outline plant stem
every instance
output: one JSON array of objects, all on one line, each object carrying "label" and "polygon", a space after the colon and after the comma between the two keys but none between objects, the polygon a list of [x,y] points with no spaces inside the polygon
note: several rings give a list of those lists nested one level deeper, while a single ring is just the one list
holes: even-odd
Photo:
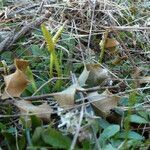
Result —
[{"label": "plant stem", "polygon": [[32,143],[30,135],[30,129],[28,128],[26,128],[26,133],[27,141],[30,147],[31,145],[32,147]]}]

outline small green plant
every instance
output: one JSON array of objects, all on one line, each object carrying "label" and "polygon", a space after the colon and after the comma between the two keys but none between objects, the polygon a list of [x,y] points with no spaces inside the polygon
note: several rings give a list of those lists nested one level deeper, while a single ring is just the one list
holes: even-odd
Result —
[{"label": "small green plant", "polygon": [[[61,69],[58,58],[57,57],[56,51],[55,50],[55,46],[59,38],[63,31],[65,23],[64,22],[63,27],[62,25],[53,37],[52,36],[50,32],[49,32],[44,24],[41,25],[42,33],[43,31],[44,38],[47,44],[47,48],[50,54],[50,67],[49,65],[50,73],[50,78],[54,77],[53,76],[53,71],[54,67],[55,67],[57,74],[58,77],[61,77],[62,76]],[[58,87],[60,88],[61,86],[61,82],[59,79],[57,82]]]}]

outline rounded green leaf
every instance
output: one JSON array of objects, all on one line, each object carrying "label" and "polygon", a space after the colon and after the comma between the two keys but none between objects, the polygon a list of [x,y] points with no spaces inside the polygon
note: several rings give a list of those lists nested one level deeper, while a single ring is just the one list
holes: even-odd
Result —
[{"label": "rounded green leaf", "polygon": [[150,123],[148,121],[141,117],[135,114],[130,116],[129,117],[130,122],[142,124],[145,124]]},{"label": "rounded green leaf", "polygon": [[120,131],[120,126],[118,125],[111,125],[109,126],[105,129],[104,130],[100,136],[99,141],[100,139],[100,144],[104,144],[105,141],[113,136],[118,132]]},{"label": "rounded green leaf", "polygon": [[42,134],[42,138],[45,143],[51,145],[49,146],[53,146],[54,148],[69,149],[70,145],[71,145],[71,141],[69,137],[62,135],[61,132],[58,131],[50,127],[49,128],[45,130]]}]

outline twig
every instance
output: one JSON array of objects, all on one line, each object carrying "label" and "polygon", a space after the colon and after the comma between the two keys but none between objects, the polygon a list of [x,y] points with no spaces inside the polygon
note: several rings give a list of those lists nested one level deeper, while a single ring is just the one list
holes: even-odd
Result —
[{"label": "twig", "polygon": [[43,9],[44,1],[42,1],[39,8],[38,9],[36,13],[38,14],[41,13],[42,9]]},{"label": "twig", "polygon": [[[70,150],[74,150],[78,136],[80,131],[83,118],[84,110],[84,106],[85,105],[82,105],[80,113],[79,123],[77,125],[76,133],[75,133],[72,143],[70,147]],[[72,79],[73,84],[78,84],[77,78],[76,78],[75,74],[71,73]],[[83,98],[84,98],[83,93],[81,92],[79,92],[80,97]],[[83,99],[83,104],[84,104],[84,100]]]},{"label": "twig", "polygon": [[91,19],[90,28],[88,39],[88,43],[87,47],[89,54],[90,58],[91,56],[89,48],[90,48],[91,37],[93,25],[94,16],[95,14],[96,0],[93,1],[94,4],[92,6],[92,15]]},{"label": "twig", "polygon": [[99,26],[105,29],[109,29],[118,30],[127,31],[131,31],[144,30],[150,31],[150,27],[143,27],[129,26]]},{"label": "twig", "polygon": [[118,86],[102,86],[104,87],[100,86],[95,86],[97,87],[88,88],[84,89],[86,88],[82,89],[77,89],[77,91],[86,92],[91,92],[99,90],[112,89],[118,89],[120,87]]},{"label": "twig", "polygon": [[83,116],[84,112],[83,114],[84,110],[84,106],[82,106],[81,109],[80,115],[79,122],[77,126],[76,132],[73,139],[72,143],[70,147],[70,150],[74,150],[78,136],[80,131],[80,127],[83,119]]},{"label": "twig", "polygon": [[[32,96],[19,98],[14,98],[20,100],[22,99],[25,100],[31,100],[29,101],[34,100],[32,101],[37,100],[44,99],[52,97],[58,94],[59,93],[51,93],[49,94],[45,94],[36,96]],[[10,98],[5,100],[4,100],[0,98],[0,104],[5,104],[12,103],[15,101]],[[83,104],[80,104],[73,107],[71,107],[65,110],[65,111],[68,110],[80,107],[83,105],[90,104],[90,103],[98,101],[99,100],[95,100],[97,101],[87,102]],[[120,92],[116,94],[111,95],[113,96],[120,96],[131,92],[135,90],[135,89],[131,89],[133,90],[124,91],[126,92]],[[146,90],[150,89],[150,87],[145,87],[143,88],[136,88],[137,91],[138,90]],[[76,100],[79,101],[84,100],[90,98],[88,97],[84,97]],[[110,95],[109,97],[111,97]]]},{"label": "twig", "polygon": [[4,100],[0,98],[0,104],[7,104],[11,103],[14,104],[15,100],[27,100],[28,102],[28,100],[32,101],[37,100],[49,98],[54,96],[58,94],[56,93],[51,93],[49,94],[45,94],[36,96],[22,97],[18,98],[20,97],[13,98],[15,99],[9,98]]},{"label": "twig", "polygon": [[47,13],[42,17],[38,19],[33,22],[30,23],[22,28],[19,32],[15,34],[13,33],[8,37],[0,43],[0,55],[4,50],[8,50],[16,41],[27,33],[32,31],[34,28],[39,26],[50,17],[51,13],[49,12]]}]

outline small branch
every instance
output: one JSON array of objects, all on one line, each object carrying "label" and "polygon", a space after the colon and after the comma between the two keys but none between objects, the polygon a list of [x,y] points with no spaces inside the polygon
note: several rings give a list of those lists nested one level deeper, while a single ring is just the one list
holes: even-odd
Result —
[{"label": "small branch", "polygon": [[73,139],[72,143],[70,147],[70,150],[74,150],[75,148],[76,143],[80,130],[81,125],[83,118],[84,110],[84,106],[82,106],[81,109],[80,115],[79,122],[77,126],[76,132]]},{"label": "small branch", "polygon": [[112,89],[118,89],[120,87],[118,86],[105,86],[103,87],[99,86],[95,86],[97,87],[88,88],[84,89],[86,88],[82,89],[77,89],[77,91],[86,92],[91,92],[99,90]]},{"label": "small branch", "polygon": [[[76,142],[80,131],[83,118],[84,110],[84,106],[83,104],[80,111],[79,123],[78,121],[76,132],[73,139],[72,143],[70,147],[70,150],[74,150],[75,148]],[[71,73],[72,79],[73,84],[78,84],[77,78],[76,78],[75,74]],[[82,92],[79,92],[80,97],[83,98],[83,103],[84,105],[84,97]]]},{"label": "small branch", "polygon": [[39,8],[38,9],[36,13],[38,14],[41,13],[42,9],[43,9],[44,1],[42,1]]},{"label": "small branch", "polygon": [[131,31],[144,30],[150,31],[150,27],[143,27],[129,26],[101,26],[102,28],[107,29],[118,30],[127,31]]},{"label": "small branch", "polygon": [[12,103],[12,105],[15,101],[16,100],[27,100],[28,102],[28,100],[32,101],[37,100],[49,98],[54,96],[58,94],[56,93],[49,93],[51,94],[46,94],[35,96],[23,97],[19,97],[21,98],[17,97],[12,99],[13,98],[9,98],[4,100],[0,98],[0,104],[8,104]]}]

